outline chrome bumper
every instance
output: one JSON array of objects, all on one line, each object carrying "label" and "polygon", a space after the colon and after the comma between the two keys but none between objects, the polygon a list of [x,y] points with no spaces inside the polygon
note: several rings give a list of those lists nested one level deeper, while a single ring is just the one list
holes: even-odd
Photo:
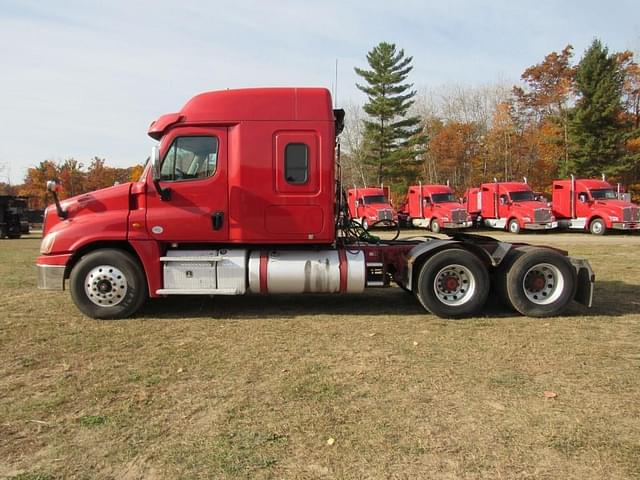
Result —
[{"label": "chrome bumper", "polygon": [[640,223],[630,222],[616,222],[611,224],[613,229],[626,230],[640,230]]},{"label": "chrome bumper", "polygon": [[37,285],[39,289],[50,290],[64,290],[65,288],[64,281],[65,265],[36,265],[37,271]]},{"label": "chrome bumper", "polygon": [[524,229],[531,230],[547,230],[554,229],[558,227],[558,223],[559,222],[555,221],[553,222],[541,224],[537,223],[526,223],[525,222]]},{"label": "chrome bumper", "polygon": [[472,222],[470,221],[465,221],[463,222],[453,222],[445,223],[443,224],[443,228],[449,229],[464,228],[468,228],[472,226]]}]

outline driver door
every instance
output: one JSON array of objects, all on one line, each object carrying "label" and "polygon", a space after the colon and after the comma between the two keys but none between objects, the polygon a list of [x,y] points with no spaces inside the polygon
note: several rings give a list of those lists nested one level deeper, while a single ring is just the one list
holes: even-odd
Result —
[{"label": "driver door", "polygon": [[146,221],[148,234],[155,240],[173,242],[223,242],[228,240],[227,152],[227,128],[184,128],[173,131],[163,139],[160,150],[162,160],[160,172],[160,186],[169,191],[169,198],[163,201],[153,185],[148,186]]}]

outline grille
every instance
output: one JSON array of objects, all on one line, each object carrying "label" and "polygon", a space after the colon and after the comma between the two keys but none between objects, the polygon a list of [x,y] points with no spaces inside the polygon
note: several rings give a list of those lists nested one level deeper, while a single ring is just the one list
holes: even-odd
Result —
[{"label": "grille", "polygon": [[636,222],[640,221],[640,210],[636,207],[624,207],[623,210],[623,216],[622,221],[625,222]]},{"label": "grille", "polygon": [[537,223],[547,223],[551,221],[551,213],[550,209],[546,208],[538,208],[534,210],[534,222]]},{"label": "grille", "polygon": [[456,209],[452,210],[452,222],[457,223],[465,222],[467,217],[467,211],[464,209]]},{"label": "grille", "polygon": [[378,220],[392,220],[393,218],[393,214],[391,209],[381,209],[377,211]]}]

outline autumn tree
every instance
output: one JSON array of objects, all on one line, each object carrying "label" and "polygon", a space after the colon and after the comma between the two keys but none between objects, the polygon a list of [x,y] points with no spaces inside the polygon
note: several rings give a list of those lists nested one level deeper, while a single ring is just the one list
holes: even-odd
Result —
[{"label": "autumn tree", "polygon": [[602,173],[615,176],[624,172],[629,166],[621,158],[623,136],[620,127],[622,89],[625,78],[615,55],[609,54],[608,49],[598,40],[594,40],[583,56],[576,70],[575,88],[578,96],[575,108],[571,116],[569,132],[571,144],[571,162],[577,175],[596,176]]},{"label": "autumn tree", "polygon": [[417,175],[420,168],[420,146],[425,144],[419,117],[407,115],[416,93],[412,88],[413,84],[407,82],[407,78],[412,69],[412,57],[406,56],[403,49],[397,50],[395,44],[381,42],[366,55],[370,70],[355,67],[355,72],[365,80],[365,84],[356,84],[357,88],[367,95],[367,101],[363,108],[370,118],[364,121],[364,163],[375,169],[376,175],[376,183],[381,183],[385,180],[399,179]]},{"label": "autumn tree", "polygon": [[[560,53],[552,52],[546,56],[542,62],[526,69],[521,77],[527,87],[514,87],[513,91],[520,112],[528,124],[530,134],[536,128],[539,135],[538,141],[545,144],[541,151],[554,157],[541,159],[546,165],[556,164],[559,168],[560,175],[565,176],[569,173],[570,168],[569,159],[569,117],[575,68],[571,64],[573,46],[567,45]],[[552,147],[560,145],[560,149]]]}]

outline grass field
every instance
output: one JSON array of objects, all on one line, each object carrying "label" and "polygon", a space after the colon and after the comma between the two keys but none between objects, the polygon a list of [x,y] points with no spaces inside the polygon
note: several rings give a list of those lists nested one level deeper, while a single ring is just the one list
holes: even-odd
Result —
[{"label": "grass field", "polygon": [[305,296],[163,299],[149,303],[139,317],[123,321],[93,321],[78,314],[67,293],[36,291],[34,262],[39,243],[37,238],[0,241],[0,478],[39,480],[65,478],[95,479],[180,478],[447,478],[616,479],[640,477],[640,236],[611,235],[600,239],[582,234],[518,236],[532,242],[554,244],[591,260],[598,279],[594,309],[573,306],[565,317],[540,320],[519,317],[498,307],[490,307],[486,317],[446,322],[424,312],[414,299],[396,287],[352,297]]}]

